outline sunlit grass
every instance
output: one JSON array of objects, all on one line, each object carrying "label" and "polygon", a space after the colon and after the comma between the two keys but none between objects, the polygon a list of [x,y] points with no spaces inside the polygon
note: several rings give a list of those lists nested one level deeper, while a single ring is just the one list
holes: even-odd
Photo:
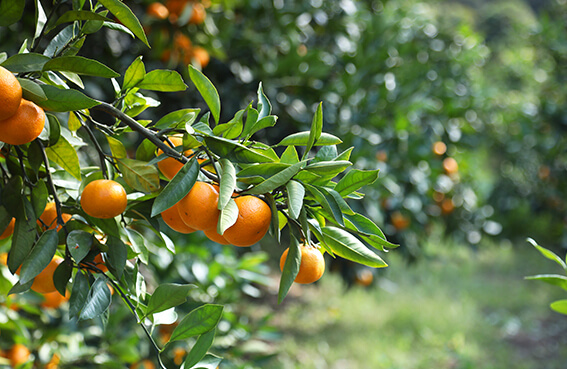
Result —
[{"label": "sunlit grass", "polygon": [[380,273],[376,284],[367,290],[358,286],[347,290],[337,275],[327,274],[316,287],[296,288],[301,298],[280,308],[273,321],[285,332],[279,346],[279,355],[273,367],[282,368],[470,368],[476,369],[501,368],[561,368],[567,358],[567,350],[562,350],[557,346],[566,336],[553,336],[558,327],[567,328],[567,319],[549,310],[548,304],[556,298],[561,298],[563,293],[554,287],[522,279],[527,275],[557,271],[553,263],[544,259],[528,245],[484,245],[475,251],[465,246],[429,242],[426,258],[415,265],[408,266],[393,252],[387,256],[391,267]]}]

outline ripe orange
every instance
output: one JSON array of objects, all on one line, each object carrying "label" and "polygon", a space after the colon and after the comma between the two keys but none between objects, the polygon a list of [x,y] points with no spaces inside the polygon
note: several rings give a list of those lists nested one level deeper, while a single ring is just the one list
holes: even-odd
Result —
[{"label": "ripe orange", "polygon": [[7,238],[12,235],[14,230],[15,224],[15,218],[12,218],[8,225],[1,235],[0,236],[0,240]]},{"label": "ripe orange", "polygon": [[169,19],[172,23],[176,22],[179,17],[183,11],[188,2],[188,0],[170,0],[166,1],[165,5],[169,11],[170,14]]},{"label": "ripe orange", "polygon": [[30,352],[28,348],[22,344],[16,343],[7,351],[6,356],[9,360],[12,368],[16,368],[16,367],[25,363],[29,360]]},{"label": "ripe orange", "polygon": [[[163,175],[167,178],[171,180],[183,166],[183,164],[177,160],[171,157],[167,157],[157,163],[159,169]],[[168,138],[174,146],[173,147],[181,146],[183,141],[181,137],[177,136],[172,136]],[[192,150],[188,150],[184,151],[183,155],[188,156],[192,154]],[[164,153],[162,150],[158,148],[157,155],[158,156]]]},{"label": "ripe orange", "polygon": [[[323,255],[318,248],[304,244],[300,246],[301,254],[301,262],[299,271],[294,281],[301,284],[307,284],[312,283],[321,278],[325,270],[325,263]],[[289,250],[288,247],[283,253],[280,259],[280,270],[283,271]]]},{"label": "ripe orange", "polygon": [[0,263],[1,265],[5,265],[6,267],[7,263],[8,253],[4,252],[2,253],[0,253]]},{"label": "ripe orange", "polygon": [[451,198],[447,198],[443,200],[442,199],[441,206],[442,214],[447,215],[453,212],[455,206],[453,201]]},{"label": "ripe orange", "polygon": [[[60,225],[57,225],[57,218],[56,204],[53,202],[49,202],[46,206],[40,218],[37,222],[39,226],[43,228],[44,223],[48,228],[46,229],[53,229],[57,226],[57,232],[62,228]],[[63,212],[62,216],[64,223],[65,223],[71,219],[72,215]]]},{"label": "ripe orange", "polygon": [[148,6],[146,10],[146,14],[157,19],[163,20],[168,18],[169,14],[169,11],[166,6],[159,2],[153,2]]},{"label": "ripe orange", "polygon": [[[36,276],[32,285],[31,288],[33,291],[44,294],[56,291],[53,279],[53,275],[56,269],[60,263],[64,260],[62,257],[55,255],[52,260],[45,269]],[[19,274],[20,269],[15,273]]]},{"label": "ripe orange", "polygon": [[203,230],[216,229],[220,212],[217,208],[219,196],[219,187],[205,182],[197,181],[187,195],[178,202],[178,210],[182,220],[188,226],[196,230]]},{"label": "ripe orange", "polygon": [[399,211],[395,211],[395,212],[391,214],[391,222],[395,229],[398,230],[402,230],[407,228],[410,224],[410,220],[400,212]]},{"label": "ripe orange", "polygon": [[448,175],[454,175],[458,173],[458,165],[457,161],[453,158],[452,157],[448,157],[443,160],[443,164],[442,164],[445,171]]},{"label": "ripe orange", "polygon": [[22,97],[22,89],[20,83],[12,73],[3,67],[0,66],[0,120],[3,120],[13,116],[19,108]]},{"label": "ripe orange", "polygon": [[130,369],[155,369],[155,366],[153,362],[148,359],[144,359],[131,365]]},{"label": "ripe orange", "polygon": [[65,296],[62,296],[58,291],[54,291],[54,292],[47,293],[43,295],[44,299],[45,299],[40,305],[45,308],[50,308],[55,309],[59,308],[62,303],[68,300],[69,296],[69,292],[68,294],[67,290]]},{"label": "ripe orange", "polygon": [[187,234],[191,233],[196,230],[186,225],[182,219],[179,213],[178,206],[176,203],[175,205],[165,210],[161,214],[162,218],[167,225],[172,229],[180,233]]},{"label": "ripe orange", "polygon": [[373,282],[373,273],[368,269],[363,269],[358,272],[357,273],[355,279],[355,283],[362,286],[367,287]]},{"label": "ripe orange", "polygon": [[197,61],[201,67],[201,68],[205,68],[208,64],[210,60],[210,56],[208,52],[203,48],[199,46],[193,48],[193,58],[197,60]]},{"label": "ripe orange", "polygon": [[185,356],[187,353],[187,352],[184,348],[180,347],[176,347],[173,351],[174,359],[173,359],[175,364],[177,365],[181,365]]},{"label": "ripe orange", "polygon": [[447,151],[447,147],[445,143],[441,141],[438,141],[434,143],[432,149],[433,153],[439,156],[443,155]]},{"label": "ripe orange", "polygon": [[264,201],[257,197],[249,195],[245,195],[234,199],[239,210],[238,218],[235,224],[226,230],[223,235],[230,244],[243,247],[252,245],[261,240],[269,229],[271,218],[271,209]]},{"label": "ripe orange", "polygon": [[193,6],[192,13],[190,18],[189,23],[198,24],[199,24],[203,23],[206,17],[206,12],[204,6],[200,3],[194,3]]},{"label": "ripe orange", "polygon": [[98,180],[95,180],[86,185],[81,195],[81,208],[90,216],[103,219],[113,218],[123,213],[127,205],[127,194],[123,187],[118,182],[111,180],[102,179]]},{"label": "ripe orange", "polygon": [[218,234],[216,228],[211,229],[203,231],[206,237],[213,241],[223,245],[227,245],[230,244],[223,236],[223,235]]},{"label": "ripe orange", "polygon": [[97,268],[101,270],[104,274],[105,273],[109,270],[108,269],[106,266],[101,253],[98,253],[94,258],[93,262]]},{"label": "ripe orange", "polygon": [[60,356],[56,353],[55,352],[52,356],[52,357],[48,363],[46,364],[45,369],[57,369],[60,362]]},{"label": "ripe orange", "polygon": [[43,129],[46,117],[44,110],[32,102],[21,98],[20,104],[15,114],[10,117],[0,121],[0,141],[13,145],[20,145],[28,143],[32,141],[39,136]]}]

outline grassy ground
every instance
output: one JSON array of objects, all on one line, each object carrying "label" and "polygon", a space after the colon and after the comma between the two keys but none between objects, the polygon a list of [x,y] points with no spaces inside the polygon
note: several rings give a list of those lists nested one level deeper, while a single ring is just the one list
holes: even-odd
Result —
[{"label": "grassy ground", "polygon": [[383,272],[371,288],[354,287],[347,290],[337,275],[327,274],[317,286],[294,286],[291,299],[278,309],[272,321],[283,333],[277,356],[270,364],[269,368],[356,368],[423,368],[526,369],[564,368],[567,357],[567,317],[549,311],[548,304],[555,299],[565,297],[557,288],[539,282],[523,280],[523,276],[542,273],[559,272],[554,263],[541,257],[537,251],[526,244],[515,247],[500,245],[481,246],[476,252],[466,247],[431,242],[427,247],[428,257],[416,265],[408,266],[393,252],[386,257],[391,267]]}]

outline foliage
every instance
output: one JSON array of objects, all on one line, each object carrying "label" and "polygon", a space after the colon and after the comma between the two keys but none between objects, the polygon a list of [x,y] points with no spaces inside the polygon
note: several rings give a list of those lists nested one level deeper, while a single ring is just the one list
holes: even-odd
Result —
[{"label": "foliage", "polygon": [[[93,33],[123,34],[149,47],[149,41],[137,16],[127,4],[119,0],[77,1],[56,1],[48,5],[37,1],[3,0],[0,9],[0,26],[23,31],[9,37],[18,36],[19,50],[0,53],[0,65],[17,75],[26,97],[47,111],[44,129],[39,138],[21,146],[3,145],[0,229],[16,218],[12,239],[7,242],[7,270],[2,267],[2,286],[9,296],[26,292],[56,254],[65,258],[52,275],[55,286],[62,296],[69,290],[69,325],[87,332],[84,346],[62,359],[61,366],[86,367],[99,362],[110,368],[141,359],[132,347],[143,342],[130,332],[101,333],[90,329],[88,321],[95,321],[102,327],[117,327],[132,317],[146,336],[147,356],[157,357],[160,367],[215,367],[221,359],[208,353],[217,330],[226,333],[239,319],[226,317],[221,296],[216,302],[212,293],[228,283],[218,279],[224,272],[243,288],[250,282],[263,282],[257,273],[262,254],[243,256],[241,260],[225,266],[200,246],[194,247],[209,264],[188,260],[177,240],[159,219],[159,214],[179,202],[198,180],[218,183],[219,235],[232,226],[240,215],[232,196],[256,195],[269,205],[272,216],[270,226],[271,243],[288,243],[295,256],[300,243],[320,244],[321,251],[372,267],[386,267],[378,253],[395,247],[372,220],[352,210],[347,201],[364,198],[359,189],[376,181],[379,170],[350,169],[351,148],[339,152],[340,137],[323,132],[323,104],[316,107],[309,129],[288,134],[272,146],[254,139],[262,130],[275,126],[278,120],[260,82],[255,98],[233,115],[226,111],[214,83],[192,64],[182,74],[172,69],[151,68],[140,56],[133,56],[122,74],[101,58],[78,55],[89,46],[88,40]],[[15,318],[1,325],[4,346],[17,341],[30,345],[39,362],[45,362],[45,352],[55,352],[46,333],[38,342],[31,340],[39,332],[50,332],[46,324],[34,324],[47,315],[32,305],[29,316],[6,312]],[[84,212],[81,195],[88,184],[99,179],[111,179],[121,184],[129,195],[126,210],[115,218]],[[168,99],[158,93],[180,93],[187,90],[187,79],[206,104],[202,108],[187,108],[171,111],[156,119],[144,119],[142,114]],[[293,257],[283,270],[277,301],[283,301],[297,273],[300,257]],[[170,156],[185,165],[168,183],[154,164]],[[43,231],[41,216],[48,201],[55,203],[57,229]],[[90,90],[96,83],[111,88],[110,104]],[[166,143],[168,135],[183,135],[183,147],[179,151]],[[154,332],[166,324],[174,324],[159,343]],[[173,352],[180,344],[193,347],[176,358]],[[64,327],[55,331],[56,341],[63,341]],[[98,254],[104,253],[104,267],[94,263]],[[211,283],[205,292],[191,282]],[[173,266],[176,277],[159,270]],[[191,273],[182,267],[182,261],[191,263]],[[112,300],[122,300],[123,307],[116,307]],[[72,343],[61,343],[72,352]],[[12,276],[21,267],[20,278]],[[165,154],[154,156],[158,148]],[[239,270],[251,272],[242,277]],[[65,222],[64,214],[73,215]],[[192,148],[190,156],[182,154]]]}]

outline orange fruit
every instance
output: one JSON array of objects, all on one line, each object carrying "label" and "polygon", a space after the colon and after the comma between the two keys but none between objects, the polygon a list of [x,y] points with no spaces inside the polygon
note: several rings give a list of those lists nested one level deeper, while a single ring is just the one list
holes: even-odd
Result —
[{"label": "orange fruit", "polygon": [[66,290],[66,292],[65,296],[63,296],[58,292],[60,291],[54,291],[49,293],[45,293],[43,296],[45,300],[40,304],[42,307],[55,309],[59,308],[62,303],[68,300],[69,296],[68,297],[69,294]]},{"label": "orange fruit", "polygon": [[441,141],[438,141],[434,143],[432,149],[433,153],[439,156],[443,155],[447,151],[447,147],[445,143]]},{"label": "orange fruit", "polygon": [[206,237],[213,241],[223,245],[227,245],[230,244],[223,236],[223,235],[218,234],[216,228],[211,229],[203,231]]},{"label": "orange fruit", "polygon": [[46,364],[45,369],[57,369],[60,362],[60,356],[56,353],[55,352],[52,356],[52,357],[48,363]]},{"label": "orange fruit", "polygon": [[[167,178],[171,180],[183,166],[184,164],[175,159],[171,157],[167,157],[157,163],[159,169],[163,175]],[[182,145],[182,138],[178,136],[172,136],[168,138],[174,146],[174,148]],[[182,153],[186,156],[192,155],[192,150],[187,150]],[[164,153],[162,150],[158,148],[157,155],[158,156]]]},{"label": "orange fruit", "polygon": [[94,257],[93,262],[97,268],[101,270],[104,274],[105,273],[109,270],[108,269],[106,266],[101,253],[99,253]]},{"label": "orange fruit", "polygon": [[443,160],[443,167],[446,173],[450,175],[453,175],[458,173],[458,165],[457,161],[453,158],[452,157],[448,157]]},{"label": "orange fruit", "polygon": [[173,351],[174,359],[173,359],[175,364],[177,365],[181,365],[185,356],[187,353],[187,352],[184,348],[180,347],[176,347]]},{"label": "orange fruit", "polygon": [[410,220],[400,212],[398,211],[397,211],[391,214],[391,222],[395,229],[398,230],[402,230],[407,228],[410,224]]},{"label": "orange fruit", "polygon": [[[325,263],[323,255],[318,248],[303,244],[300,246],[301,254],[301,261],[299,271],[294,281],[301,284],[307,284],[312,283],[321,278],[325,270]],[[283,253],[280,259],[280,270],[283,271],[289,250],[288,247]]]},{"label": "orange fruit", "polygon": [[127,205],[127,194],[123,187],[116,181],[104,179],[99,179],[88,183],[83,190],[80,201],[82,209],[90,216],[103,219],[113,218],[123,213]]},{"label": "orange fruit", "polygon": [[441,209],[443,214],[446,215],[450,214],[454,209],[454,203],[452,199],[451,198],[447,198],[441,201]]},{"label": "orange fruit", "polygon": [[0,236],[0,240],[7,238],[12,235],[14,230],[15,224],[15,218],[12,218],[11,220],[4,231],[2,233]]},{"label": "orange fruit", "polygon": [[[58,232],[62,228],[61,225],[57,225],[57,215],[56,204],[53,202],[49,202],[46,206],[40,218],[37,222],[40,227],[43,227],[44,223],[48,228],[46,229],[55,229],[56,226]],[[71,219],[72,215],[66,213],[62,213],[62,217],[64,222],[65,223]]]},{"label": "orange fruit", "polygon": [[271,220],[271,209],[264,201],[257,197],[249,195],[245,195],[234,199],[239,210],[238,218],[235,224],[226,230],[223,235],[230,244],[243,247],[252,245],[261,240],[267,232],[269,228]]},{"label": "orange fruit", "polygon": [[28,143],[32,141],[39,136],[43,129],[46,117],[44,110],[32,102],[21,98],[20,104],[15,114],[10,117],[0,121],[0,141],[13,145],[20,145]]},{"label": "orange fruit", "polygon": [[193,58],[198,62],[201,67],[201,68],[205,68],[208,64],[210,60],[210,56],[208,52],[203,48],[198,46],[193,48]]},{"label": "orange fruit", "polygon": [[373,281],[373,273],[368,269],[363,269],[357,273],[355,279],[355,283],[362,286],[366,287],[370,285]]},{"label": "orange fruit", "polygon": [[155,369],[155,366],[153,362],[148,359],[145,359],[131,365],[130,369]]},{"label": "orange fruit", "polygon": [[191,233],[196,230],[186,225],[182,219],[179,213],[178,206],[176,203],[175,205],[163,211],[161,214],[163,221],[172,229],[180,233],[187,234]]},{"label": "orange fruit", "polygon": [[5,265],[6,267],[7,263],[8,253],[4,252],[2,253],[0,253],[0,264]]},{"label": "orange fruit", "polygon": [[153,2],[148,6],[146,10],[146,14],[157,19],[163,20],[168,18],[169,14],[169,10],[166,6],[159,2]]},{"label": "orange fruit", "polygon": [[22,89],[20,83],[10,71],[0,66],[0,120],[3,120],[13,116],[19,108],[22,97]]},{"label": "orange fruit", "polygon": [[205,182],[197,181],[187,195],[178,202],[177,207],[182,220],[188,226],[196,230],[203,230],[216,229],[220,212],[217,208],[219,196],[219,188],[210,184]]},{"label": "orange fruit", "polygon": [[[36,292],[44,294],[56,291],[53,279],[53,275],[56,269],[60,263],[64,260],[62,257],[55,255],[52,260],[45,269],[38,274],[34,279],[31,289]],[[15,272],[19,275],[21,268]]]},{"label": "orange fruit", "polygon": [[198,24],[199,24],[203,23],[206,17],[206,11],[204,7],[201,3],[194,3],[193,6],[192,13],[190,18],[189,23]]},{"label": "orange fruit", "polygon": [[16,343],[7,351],[6,356],[9,360],[12,368],[16,368],[16,367],[25,363],[29,360],[30,352],[28,348],[22,344]]},{"label": "orange fruit", "polygon": [[170,14],[169,19],[171,23],[176,22],[179,17],[183,11],[188,2],[188,0],[168,0],[165,4],[166,8],[168,9]]}]

